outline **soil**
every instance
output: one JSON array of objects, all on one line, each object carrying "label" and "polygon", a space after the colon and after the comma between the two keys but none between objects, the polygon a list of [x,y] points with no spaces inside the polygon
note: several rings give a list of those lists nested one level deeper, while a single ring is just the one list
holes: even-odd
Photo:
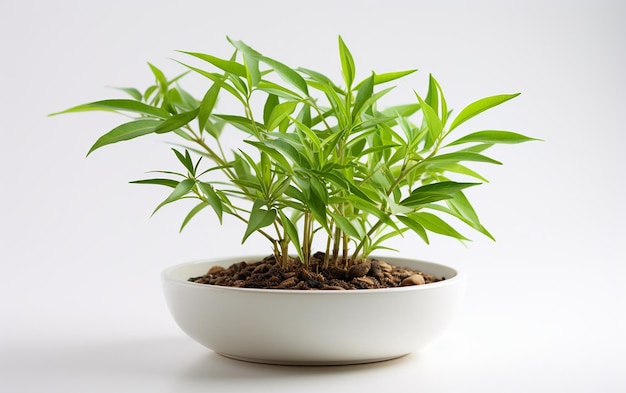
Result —
[{"label": "soil", "polygon": [[287,269],[283,269],[275,260],[274,256],[269,256],[260,261],[251,263],[247,262],[236,263],[227,268],[219,266],[213,266],[205,275],[190,278],[189,281],[198,283],[223,286],[251,288],[278,289],[321,290],[343,290],[389,288],[425,284],[445,280],[445,277],[437,277],[412,269],[398,267],[376,259],[367,259],[348,268],[340,267],[342,264],[324,269],[322,265],[324,258],[324,253],[317,253],[312,257],[308,270],[299,261],[291,260]]}]

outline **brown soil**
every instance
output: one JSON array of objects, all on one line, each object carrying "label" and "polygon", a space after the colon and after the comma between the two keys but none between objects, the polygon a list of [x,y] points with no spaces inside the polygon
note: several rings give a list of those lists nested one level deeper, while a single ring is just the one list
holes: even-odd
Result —
[{"label": "brown soil", "polygon": [[398,267],[376,259],[367,259],[346,269],[337,265],[323,270],[322,265],[324,253],[317,253],[313,257],[308,270],[300,262],[292,260],[287,269],[282,269],[273,256],[266,257],[261,261],[252,263],[246,262],[239,262],[228,267],[214,266],[205,275],[189,278],[190,282],[223,286],[253,288],[276,289],[325,290],[341,290],[387,288],[415,285],[421,285],[438,281],[445,280],[445,277],[436,277],[416,270]]}]

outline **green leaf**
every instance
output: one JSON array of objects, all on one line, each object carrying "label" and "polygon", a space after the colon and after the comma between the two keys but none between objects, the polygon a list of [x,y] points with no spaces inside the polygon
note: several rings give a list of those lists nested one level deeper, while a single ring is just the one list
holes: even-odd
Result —
[{"label": "green leaf", "polygon": [[183,126],[187,124],[197,117],[199,112],[199,107],[190,111],[177,114],[171,117],[164,121],[156,128],[155,133],[166,133],[178,129]]},{"label": "green leaf", "polygon": [[241,95],[235,88],[224,81],[222,75],[208,72],[204,70],[191,66],[181,62],[177,62],[181,65],[188,68],[193,71],[209,79],[220,86],[222,88],[227,91],[243,104],[246,105],[246,100]]},{"label": "green leaf", "polygon": [[459,218],[478,231],[493,240],[495,239],[480,222],[479,218],[471,204],[463,192],[457,192],[453,198],[446,201],[446,203],[454,212],[458,214]]},{"label": "green leaf", "polygon": [[134,99],[137,101],[141,101],[142,99],[142,95],[140,91],[135,88],[129,87],[112,87],[117,90],[123,91],[129,95]]},{"label": "green leaf", "polygon": [[453,228],[439,217],[431,213],[423,212],[418,212],[410,215],[410,218],[422,225],[426,229],[432,232],[462,240],[469,240]]},{"label": "green leaf", "polygon": [[[384,83],[398,79],[413,73],[417,71],[417,69],[413,69],[411,70],[401,71],[378,74],[375,74],[374,79],[374,85],[376,85]],[[370,78],[366,78],[360,82],[354,87],[358,89]]]},{"label": "green leaf", "polygon": [[338,37],[340,59],[341,61],[342,71],[344,79],[348,88],[351,88],[355,75],[355,66],[353,58],[348,48],[343,40],[341,36]]},{"label": "green leaf", "polygon": [[176,186],[172,192],[164,201],[159,204],[152,214],[154,215],[159,209],[165,205],[180,199],[191,191],[195,184],[195,179],[184,179]]},{"label": "green leaf", "polygon": [[451,131],[458,126],[469,119],[489,109],[514,98],[522,93],[517,93],[515,94],[508,94],[491,96],[477,100],[466,107],[459,113],[453,121],[449,129]]},{"label": "green leaf", "polygon": [[69,113],[89,111],[126,111],[155,117],[165,119],[171,115],[166,110],[148,105],[138,101],[125,99],[111,99],[109,100],[105,100],[93,102],[77,106],[58,112],[50,114],[50,116]]},{"label": "green leaf", "polygon": [[464,183],[449,181],[445,181],[443,182],[435,183],[422,186],[412,191],[408,197],[401,201],[401,206],[416,207],[429,203],[452,198],[454,194],[462,190],[463,189],[481,184],[482,183]]},{"label": "green leaf", "polygon": [[324,229],[329,230],[327,218],[327,209],[328,211],[327,201],[324,194],[323,196],[312,187],[309,198],[304,200],[307,207],[311,212],[314,218],[321,224]]},{"label": "green leaf", "polygon": [[95,150],[103,146],[110,144],[132,139],[141,136],[154,133],[156,129],[162,122],[157,120],[138,120],[127,123],[125,123],[117,127],[100,137],[90,149],[87,155],[91,154]]},{"label": "green leaf", "polygon": [[416,97],[417,97],[424,115],[427,124],[429,129],[429,135],[432,143],[438,139],[441,134],[443,129],[443,125],[436,111],[428,104],[415,92]]},{"label": "green leaf", "polygon": [[316,71],[305,68],[298,67],[298,71],[299,71],[309,76],[313,80],[324,86],[329,86],[338,93],[345,94],[345,92],[337,86],[334,83],[331,79],[324,75]]},{"label": "green leaf", "polygon": [[254,123],[249,119],[245,117],[232,115],[220,114],[213,115],[218,118],[223,120],[228,123],[243,131],[253,135],[258,135],[258,128],[264,126],[258,123]]},{"label": "green leaf", "polygon": [[387,122],[389,119],[383,116],[378,118],[372,117],[369,113],[371,108],[374,103],[393,89],[393,87],[391,87],[380,91],[372,95],[368,98],[361,104],[359,102],[359,108],[357,112],[353,112],[355,118],[363,112],[367,112],[364,117],[366,120],[362,122],[359,126],[367,127]]},{"label": "green leaf", "polygon": [[267,57],[261,57],[260,61],[262,61],[269,66],[285,81],[295,87],[306,95],[309,95],[307,84],[303,77],[291,68],[282,63]]},{"label": "green leaf", "polygon": [[207,91],[204,96],[200,105],[198,113],[198,124],[200,131],[204,130],[207,124],[209,118],[216,104],[220,89],[220,85],[214,83]]},{"label": "green leaf", "polygon": [[299,94],[293,91],[275,83],[270,81],[262,80],[257,84],[257,90],[263,91],[270,94],[289,100],[300,100],[303,98]]},{"label": "green leaf", "polygon": [[253,208],[250,214],[247,227],[243,238],[242,243],[253,233],[258,230],[268,226],[272,224],[276,218],[276,210],[267,210],[260,207],[258,203],[255,203]]},{"label": "green leaf", "polygon": [[457,173],[469,176],[477,179],[483,182],[488,182],[487,179],[476,172],[460,164],[454,163],[443,163],[443,162],[436,165],[436,171]]},{"label": "green leaf", "polygon": [[375,76],[373,72],[372,74],[361,86],[358,90],[356,98],[354,102],[352,113],[352,119],[354,120],[358,115],[366,102],[372,97],[373,92],[374,80]]},{"label": "green leaf", "polygon": [[174,152],[178,159],[180,161],[190,174],[195,175],[195,167],[192,161],[188,151],[186,150],[184,155],[175,149],[172,148],[173,153]]},{"label": "green leaf", "polygon": [[321,148],[321,143],[319,138],[315,131],[311,129],[306,125],[299,121],[295,119],[293,119],[294,124],[297,126],[297,129],[305,133],[305,134],[308,138],[308,141],[312,143],[316,150],[318,152]]},{"label": "green leaf", "polygon": [[453,142],[448,144],[447,146],[451,146],[466,143],[477,143],[498,144],[496,143],[505,144],[514,144],[537,140],[539,139],[532,138],[516,133],[508,131],[490,130],[481,131],[475,132],[460,138]]},{"label": "green leaf", "polygon": [[222,224],[223,209],[223,205],[222,201],[214,189],[209,183],[203,182],[198,182],[198,186],[206,198],[208,203],[213,209],[217,215],[220,222]]},{"label": "green leaf", "polygon": [[134,184],[142,184],[161,185],[173,188],[175,188],[179,183],[178,181],[170,179],[166,179],[156,178],[154,179],[147,179],[132,181],[129,183]]},{"label": "green leaf", "polygon": [[288,173],[292,173],[292,168],[290,164],[282,153],[278,151],[273,147],[267,145],[262,142],[254,141],[243,141],[249,144],[264,152],[273,159],[282,170]]},{"label": "green leaf", "polygon": [[439,163],[456,163],[464,161],[479,162],[501,165],[502,163],[498,161],[485,156],[480,154],[467,152],[456,152],[452,153],[448,153],[433,157],[423,161],[423,164],[427,165]]},{"label": "green leaf", "polygon": [[269,120],[273,110],[279,103],[279,100],[277,95],[273,94],[268,94],[264,107],[263,114],[263,118],[264,124],[269,124]]},{"label": "green leaf", "polygon": [[337,214],[330,212],[330,216],[331,215],[335,221],[338,227],[345,233],[351,237],[358,239],[362,238],[361,237],[358,230],[356,229],[348,219]]},{"label": "green leaf", "polygon": [[267,131],[271,131],[275,129],[283,120],[293,113],[298,103],[289,101],[282,103],[278,104],[273,108],[268,120],[267,124]]},{"label": "green leaf", "polygon": [[221,59],[211,55],[202,53],[194,52],[178,51],[185,54],[190,55],[208,62],[218,68],[226,72],[231,73],[240,77],[246,77],[246,70],[245,66],[235,61]]},{"label": "green leaf", "polygon": [[298,166],[301,167],[310,167],[310,164],[306,158],[306,156],[301,153],[302,147],[299,143],[299,140],[297,143],[288,137],[283,134],[280,135],[284,137],[280,139],[268,139],[263,141],[265,145],[276,150],[281,153],[288,158]]},{"label": "green leaf", "polygon": [[185,227],[192,218],[200,211],[209,205],[209,204],[203,201],[204,202],[201,202],[193,208],[192,209],[186,216],[183,221],[179,230],[181,233]]},{"label": "green leaf", "polygon": [[422,238],[426,244],[429,244],[429,241],[427,233],[423,225],[407,216],[398,215],[397,217],[399,221]]},{"label": "green leaf", "polygon": [[388,82],[394,80],[399,79],[403,77],[413,73],[417,71],[417,69],[412,69],[410,70],[409,70],[393,72],[378,74],[375,75],[374,79],[374,83],[375,85]]},{"label": "green leaf", "polygon": [[417,112],[421,108],[419,104],[415,103],[393,106],[384,109],[380,113],[387,117],[393,118],[394,120],[398,117],[407,117]]},{"label": "green leaf", "polygon": [[168,85],[168,83],[167,79],[162,71],[151,63],[148,63],[149,66],[157,82],[160,86],[164,92]]},{"label": "green leaf", "polygon": [[290,240],[294,245],[299,256],[301,261],[304,261],[304,256],[302,252],[299,236],[297,228],[293,222],[284,214],[282,210],[278,211],[280,218],[281,222]]}]

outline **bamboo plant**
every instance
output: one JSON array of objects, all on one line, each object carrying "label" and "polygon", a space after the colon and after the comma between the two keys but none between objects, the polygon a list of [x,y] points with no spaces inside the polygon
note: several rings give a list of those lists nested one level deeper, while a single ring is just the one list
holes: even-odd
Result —
[{"label": "bamboo plant", "polygon": [[[197,201],[182,221],[181,230],[203,210],[210,208],[220,223],[226,215],[246,223],[242,241],[256,233],[266,238],[271,244],[276,261],[286,269],[291,260],[290,253],[306,266],[310,263],[315,238],[325,245],[324,267],[339,264],[348,265],[361,260],[379,249],[387,249],[385,242],[410,230],[428,244],[431,233],[467,240],[448,221],[454,219],[490,238],[463,190],[483,183],[487,180],[467,165],[474,163],[502,164],[483,153],[496,144],[513,144],[534,140],[521,134],[500,130],[481,130],[454,136],[462,124],[481,113],[516,97],[518,93],[489,96],[470,103],[455,115],[448,107],[441,85],[431,74],[425,96],[414,92],[414,100],[379,109],[379,101],[394,88],[389,84],[416,72],[411,70],[370,74],[358,82],[354,58],[340,36],[338,42],[342,81],[334,81],[320,72],[305,68],[292,68],[255,50],[241,41],[229,39],[235,51],[227,58],[196,52],[180,52],[182,56],[201,64],[195,67],[187,61],[178,61],[186,71],[170,79],[156,66],[148,64],[156,82],[144,90],[123,88],[130,98],[103,100],[77,106],[54,114],[97,110],[118,112],[135,118],[108,131],[97,140],[87,154],[111,144],[153,134],[175,134],[180,141],[172,150],[181,166],[179,171],[156,171],[160,176],[132,182],[168,187],[170,191],[154,212],[173,202],[190,199]],[[181,86],[189,73],[199,74],[209,85],[203,96],[196,98]],[[218,101],[225,96],[240,107],[237,112],[222,113]],[[235,134],[242,143],[228,151],[221,145],[225,138],[232,140]]]}]

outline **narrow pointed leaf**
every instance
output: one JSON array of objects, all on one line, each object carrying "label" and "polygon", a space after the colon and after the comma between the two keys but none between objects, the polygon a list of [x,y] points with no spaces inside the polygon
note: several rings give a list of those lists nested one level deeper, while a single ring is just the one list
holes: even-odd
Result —
[{"label": "narrow pointed leaf", "polygon": [[178,63],[203,76],[220,85],[220,87],[227,91],[243,104],[245,105],[246,102],[244,98],[234,87],[227,83],[223,79],[223,75],[212,73],[206,71],[186,64],[179,61]]},{"label": "narrow pointed leaf", "polygon": [[355,119],[360,112],[364,105],[367,101],[373,94],[374,80],[375,75],[373,73],[361,86],[358,90],[356,98],[354,102],[352,113],[352,118]]},{"label": "narrow pointed leaf", "polygon": [[177,114],[171,117],[164,121],[156,128],[155,133],[166,133],[180,128],[187,124],[197,117],[199,112],[199,107],[190,111]]},{"label": "narrow pointed leaf", "polygon": [[287,216],[279,209],[279,214],[281,222],[290,240],[294,245],[299,256],[301,261],[304,261],[304,254],[303,256],[301,245],[297,228]]},{"label": "narrow pointed leaf", "polygon": [[399,221],[403,224],[422,238],[426,244],[430,244],[426,230],[423,225],[416,221],[406,216],[399,215],[397,217]]},{"label": "narrow pointed leaf", "polygon": [[218,68],[226,72],[232,73],[240,77],[246,77],[246,71],[245,66],[235,61],[221,59],[211,55],[202,53],[194,52],[178,51],[180,52],[189,55],[193,56],[200,59],[208,62]]},{"label": "narrow pointed leaf", "polygon": [[88,111],[126,111],[144,115],[152,116],[163,119],[167,119],[170,115],[166,110],[148,105],[138,101],[125,99],[112,99],[108,100],[103,100],[80,105],[58,112],[50,114],[50,116],[69,113]]},{"label": "narrow pointed leaf", "polygon": [[277,105],[273,108],[268,120],[267,124],[267,131],[271,131],[275,129],[283,120],[293,113],[297,105],[297,102],[284,102]]},{"label": "narrow pointed leaf", "polygon": [[269,120],[273,110],[279,103],[279,100],[277,95],[273,94],[268,94],[265,104],[264,103],[263,118],[264,124],[269,124]]},{"label": "narrow pointed leaf", "polygon": [[290,173],[292,172],[292,167],[283,154],[272,147],[264,144],[263,142],[251,141],[244,141],[247,143],[255,147],[264,152],[274,160],[285,172]]},{"label": "narrow pointed leaf", "polygon": [[243,238],[242,243],[253,233],[258,230],[268,226],[272,224],[276,217],[276,211],[259,208],[255,206],[251,211],[247,227]]},{"label": "narrow pointed leaf", "polygon": [[170,195],[161,203],[157,207],[152,214],[155,214],[159,209],[165,205],[180,199],[188,193],[194,187],[195,183],[195,179],[185,179],[178,184],[174,189]]},{"label": "narrow pointed leaf", "polygon": [[375,74],[374,80],[374,84],[376,85],[392,81],[403,77],[411,74],[417,71],[417,69],[411,69],[411,70],[383,73],[379,74]]},{"label": "narrow pointed leaf", "polygon": [[444,221],[439,217],[431,213],[423,212],[419,212],[411,215],[410,214],[410,218],[416,221],[429,231],[439,234],[451,237],[462,240],[469,240]]},{"label": "narrow pointed leaf", "polygon": [[333,213],[330,213],[339,228],[345,233],[351,237],[358,239],[362,238],[361,237],[358,230],[354,227],[350,221],[344,217]]},{"label": "narrow pointed leaf", "polygon": [[151,63],[148,63],[149,66],[158,84],[160,85],[161,89],[166,89],[168,85],[168,83],[167,79],[162,71]]},{"label": "narrow pointed leaf", "polygon": [[449,144],[447,146],[457,145],[467,143],[508,144],[514,144],[537,140],[537,139],[528,137],[521,134],[508,131],[492,130],[485,130],[476,132],[475,132],[460,138]]},{"label": "narrow pointed leaf", "polygon": [[188,151],[187,150],[185,155],[175,149],[172,149],[180,163],[193,175],[195,171],[195,167],[189,155]]},{"label": "narrow pointed leaf", "polygon": [[477,100],[466,107],[457,115],[450,126],[449,131],[451,131],[464,122],[477,115],[491,108],[517,97],[520,93],[508,94],[491,96]]},{"label": "narrow pointed leaf", "polygon": [[267,57],[263,57],[259,59],[269,66],[285,81],[289,83],[308,96],[309,94],[307,84],[303,77],[299,74],[293,69],[282,63]]},{"label": "narrow pointed leaf", "polygon": [[258,128],[263,126],[257,123],[253,123],[252,121],[245,117],[232,115],[220,114],[213,115],[218,118],[223,120],[228,123],[243,131],[253,135],[258,135]]},{"label": "narrow pointed leaf", "polygon": [[302,98],[299,94],[285,87],[270,81],[262,80],[258,84],[256,88],[258,90],[264,91],[264,92],[275,95],[282,98],[289,100],[301,100]]},{"label": "narrow pointed leaf", "polygon": [[471,204],[463,192],[457,192],[452,199],[446,201],[446,204],[452,209],[459,214],[460,217],[465,220],[472,227],[486,236],[493,240],[496,240],[487,229],[482,225],[476,212]]},{"label": "narrow pointed leaf", "polygon": [[208,202],[215,212],[221,224],[223,213],[224,207],[221,199],[218,195],[214,189],[209,183],[203,182],[197,182],[200,189],[205,196]]},{"label": "narrow pointed leaf", "polygon": [[324,228],[328,231],[327,210],[327,201],[324,200],[323,196],[320,195],[312,189],[310,194],[311,194],[309,199],[305,201],[308,208],[311,212],[313,216],[322,226]]},{"label": "narrow pointed leaf", "polygon": [[125,123],[117,127],[100,137],[91,148],[87,154],[87,155],[91,154],[94,150],[106,145],[132,139],[141,136],[154,133],[156,129],[162,122],[157,120],[138,120],[127,123]]},{"label": "narrow pointed leaf", "polygon": [[202,210],[206,207],[210,205],[209,204],[205,202],[201,202],[193,208],[192,209],[186,216],[183,221],[179,230],[181,233],[183,230],[189,222],[198,212]]},{"label": "narrow pointed leaf", "polygon": [[219,84],[214,83],[207,91],[204,96],[201,102],[198,113],[198,124],[200,131],[204,130],[207,124],[209,118],[215,106],[221,88]]},{"label": "narrow pointed leaf", "polygon": [[454,194],[463,189],[480,184],[481,183],[461,183],[449,181],[446,181],[422,186],[412,191],[408,197],[401,201],[400,205],[408,207],[416,207],[435,202],[452,198]]},{"label": "narrow pointed leaf", "polygon": [[338,38],[339,47],[339,51],[342,69],[344,79],[348,88],[352,86],[354,80],[355,74],[355,66],[353,58],[348,48],[340,35]]},{"label": "narrow pointed leaf", "polygon": [[503,164],[498,161],[485,156],[480,154],[467,152],[456,152],[439,155],[422,162],[426,165],[441,163],[456,163],[466,161],[477,162],[481,162],[499,165]]},{"label": "narrow pointed leaf", "polygon": [[142,95],[140,91],[135,88],[129,87],[113,87],[113,88],[118,90],[123,91],[129,95],[134,99],[137,101],[141,101],[142,99]]},{"label": "narrow pointed leaf", "polygon": [[435,109],[428,104],[416,93],[415,94],[417,97],[424,115],[426,122],[428,126],[431,143],[438,139],[441,134],[443,129],[443,125]]},{"label": "narrow pointed leaf", "polygon": [[332,80],[326,76],[316,71],[304,68],[298,68],[298,70],[307,75],[313,80],[324,86],[328,86],[335,90],[336,92],[342,94],[346,94],[337,86],[336,86]]},{"label": "narrow pointed leaf", "polygon": [[134,184],[142,184],[161,185],[166,186],[171,188],[175,188],[177,186],[179,182],[175,180],[169,179],[164,179],[156,178],[154,179],[147,179],[132,181],[129,183]]}]

